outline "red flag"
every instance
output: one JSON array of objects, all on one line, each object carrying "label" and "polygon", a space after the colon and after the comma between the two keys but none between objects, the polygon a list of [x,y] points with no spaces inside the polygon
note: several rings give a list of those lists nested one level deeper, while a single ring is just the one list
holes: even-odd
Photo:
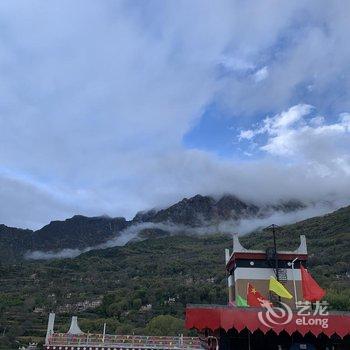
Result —
[{"label": "red flag", "polygon": [[300,264],[301,274],[302,284],[303,296],[304,300],[310,301],[311,302],[318,301],[322,299],[326,293],[317,283],[312,277],[310,273],[301,265]]},{"label": "red flag", "polygon": [[261,307],[263,301],[266,301],[266,298],[264,298],[249,282],[247,285],[247,302],[250,307]]}]

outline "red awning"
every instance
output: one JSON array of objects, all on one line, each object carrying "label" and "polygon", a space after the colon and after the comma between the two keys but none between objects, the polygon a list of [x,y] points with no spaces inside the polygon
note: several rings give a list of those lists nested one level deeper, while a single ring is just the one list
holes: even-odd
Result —
[{"label": "red awning", "polygon": [[[294,313],[289,320],[287,317],[279,320],[275,318],[269,317],[265,309],[253,308],[249,308],[206,306],[188,306],[186,309],[186,328],[190,329],[194,328],[198,330],[202,330],[209,329],[213,331],[220,328],[225,330],[234,329],[239,332],[246,328],[252,332],[259,330],[265,333],[271,330],[278,334],[284,331],[290,335],[295,332],[299,332],[303,336],[309,332],[316,336],[323,333],[329,337],[336,334],[342,338],[350,333],[350,314],[342,313],[333,313],[326,316],[300,316]],[[275,323],[270,323],[271,318]]]}]

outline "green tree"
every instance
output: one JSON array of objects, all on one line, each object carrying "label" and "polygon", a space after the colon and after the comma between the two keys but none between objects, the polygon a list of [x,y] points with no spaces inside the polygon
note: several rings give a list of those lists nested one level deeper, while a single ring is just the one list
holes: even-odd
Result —
[{"label": "green tree", "polygon": [[148,335],[157,335],[161,336],[168,335],[177,335],[184,332],[184,321],[169,315],[160,315],[153,318],[147,325],[145,329]]},{"label": "green tree", "polygon": [[132,305],[133,309],[138,310],[139,310],[142,305],[142,300],[139,298],[134,299],[132,301]]}]

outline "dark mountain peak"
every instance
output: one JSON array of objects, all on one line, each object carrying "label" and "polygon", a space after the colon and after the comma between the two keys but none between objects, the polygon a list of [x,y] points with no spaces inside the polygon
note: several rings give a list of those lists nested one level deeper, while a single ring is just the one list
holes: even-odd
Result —
[{"label": "dark mountain peak", "polygon": [[247,217],[257,215],[259,211],[259,207],[251,203],[245,202],[240,199],[234,195],[226,194],[217,201],[216,206],[219,213],[222,218],[227,219],[236,219],[236,220]]},{"label": "dark mountain peak", "polygon": [[148,219],[148,221],[155,222],[171,222],[173,223],[194,226],[202,223],[204,219],[213,216],[212,212],[215,204],[215,200],[208,196],[197,195],[190,198],[185,198],[173,205],[165,209],[149,212],[143,217]]},{"label": "dark mountain peak", "polygon": [[75,215],[70,218],[65,219],[64,221],[68,222],[66,221],[77,220],[82,220],[89,219],[89,217],[79,214],[77,214]]},{"label": "dark mountain peak", "polygon": [[135,215],[135,216],[132,221],[136,223],[143,222],[147,222],[152,221],[152,218],[156,215],[157,211],[156,209],[150,209],[152,210],[140,211]]},{"label": "dark mountain peak", "polygon": [[306,208],[306,205],[300,201],[295,199],[291,199],[289,200],[283,200],[278,203],[278,205],[281,210],[285,212],[288,212],[298,210],[305,208]]},{"label": "dark mountain peak", "polygon": [[0,233],[6,233],[11,232],[16,233],[14,232],[28,233],[32,233],[33,231],[29,229],[25,229],[13,227],[7,226],[3,224],[0,224]]},{"label": "dark mountain peak", "polygon": [[88,217],[81,215],[76,215],[63,221],[53,221],[39,230],[35,232],[36,244],[35,249],[51,250],[69,248],[84,248],[103,243],[109,239],[113,238],[118,233],[122,230],[127,227],[128,223],[125,218],[92,217]]},{"label": "dark mountain peak", "polygon": [[11,262],[15,259],[20,259],[27,250],[32,249],[33,235],[33,231],[28,229],[23,229],[11,227],[1,224],[0,227],[0,262]]},{"label": "dark mountain peak", "polygon": [[[198,194],[189,198],[184,198],[180,201],[166,208],[159,210],[154,209],[137,213],[132,222],[120,217],[113,218],[105,215],[93,217],[89,217],[82,215],[75,215],[64,220],[55,220],[36,231],[18,229],[0,225],[0,260],[20,259],[27,251],[39,250],[46,251],[56,251],[67,248],[74,249],[82,249],[99,245],[119,235],[121,231],[137,223],[151,222],[156,223],[169,223],[177,225],[184,225],[190,227],[197,227],[209,225],[215,225],[226,220],[238,221],[242,219],[261,217],[266,217],[275,211],[282,211],[286,212],[295,210],[305,207],[302,203],[293,200],[276,202],[272,204],[258,205],[241,199],[231,194],[226,194],[218,198]],[[147,228],[141,233],[140,238],[159,236],[164,236],[164,231],[159,228]]]},{"label": "dark mountain peak", "polygon": [[183,200],[176,204],[175,205],[183,203],[190,204],[200,204],[202,203],[211,204],[215,203],[215,201],[212,197],[208,196],[205,196],[198,194],[194,196],[189,198],[184,198]]},{"label": "dark mountain peak", "polygon": [[199,212],[203,212],[210,211],[213,206],[215,206],[215,200],[211,197],[207,196],[203,196],[198,194],[193,197],[189,198],[185,198],[183,199],[179,202],[171,206],[167,209],[165,209],[169,211],[188,210],[194,211],[192,210],[198,210]]},{"label": "dark mountain peak", "polygon": [[78,214],[80,215],[75,215],[70,218],[68,218],[64,220],[54,220],[49,223],[36,232],[39,232],[49,227],[58,227],[62,226],[66,227],[66,225],[85,224],[99,223],[100,222],[111,223],[126,222],[126,219],[122,217],[117,217],[113,218],[109,216],[105,215],[101,216],[96,216],[90,217],[82,215]]},{"label": "dark mountain peak", "polygon": [[261,206],[260,209],[260,214],[264,216],[265,215],[272,212],[278,211],[286,213],[303,209],[307,207],[307,205],[306,205],[300,201],[293,199],[289,200],[282,200],[278,201],[275,203],[266,204]]},{"label": "dark mountain peak", "polygon": [[232,219],[236,220],[257,215],[260,208],[253,204],[245,202],[235,196],[228,194],[216,199],[210,196],[203,196],[198,194],[190,198],[185,198],[170,207],[157,211],[155,210],[139,213],[135,216],[134,220],[137,222],[144,222],[148,221],[153,222],[168,222],[190,226],[198,226],[210,223],[216,223],[222,220],[227,220]]},{"label": "dark mountain peak", "polygon": [[81,215],[76,215],[65,220],[58,220],[52,221],[47,225],[36,231],[20,229],[0,225],[0,261],[15,261],[23,257],[26,252],[35,250],[50,251],[55,251],[67,248],[74,249],[82,249],[103,243],[113,238],[129,225],[125,218],[111,218],[103,216],[95,217],[88,217]]}]

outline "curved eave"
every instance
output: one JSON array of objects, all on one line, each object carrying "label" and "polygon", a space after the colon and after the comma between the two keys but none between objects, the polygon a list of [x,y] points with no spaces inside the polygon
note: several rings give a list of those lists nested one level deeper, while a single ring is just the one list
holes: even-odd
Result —
[{"label": "curved eave", "polygon": [[[304,336],[308,333],[318,336],[322,333],[330,337],[336,334],[342,338],[350,334],[350,316],[346,313],[331,314],[327,316],[317,316],[320,318],[328,320],[328,327],[325,328],[320,325],[298,325],[296,320],[301,317],[293,313],[293,318],[288,324],[282,325],[277,325],[273,327],[267,327],[259,321],[258,312],[266,312],[264,309],[254,308],[220,307],[214,306],[188,306],[186,309],[186,328],[191,329],[193,328],[201,331],[207,329],[214,331],[218,329],[223,329],[226,331],[234,329],[240,332],[246,328],[251,332],[259,330],[265,334],[270,331],[280,334],[282,332],[286,332],[290,335],[297,332]],[[314,316],[305,316],[306,322]]]}]

